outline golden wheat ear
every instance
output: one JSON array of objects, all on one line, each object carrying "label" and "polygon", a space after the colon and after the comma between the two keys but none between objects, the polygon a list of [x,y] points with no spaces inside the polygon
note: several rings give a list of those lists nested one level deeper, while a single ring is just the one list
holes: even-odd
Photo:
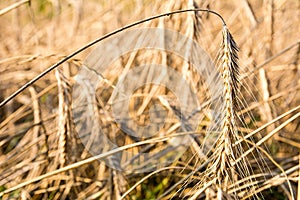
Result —
[{"label": "golden wheat ear", "polygon": [[[220,54],[222,65],[222,75],[225,87],[226,87],[228,83],[228,87],[224,89],[226,90],[223,92],[228,95],[231,95],[232,104],[234,107],[232,108],[237,108],[237,97],[239,81],[239,75],[238,54],[238,49],[237,45],[227,27],[223,26],[222,34],[223,34],[222,48],[222,53]],[[226,91],[228,89],[231,91]]]},{"label": "golden wheat ear", "polygon": [[[250,174],[244,159],[240,160],[240,163],[235,161],[242,156],[243,149],[241,145],[235,145],[236,141],[238,141],[239,137],[237,129],[237,122],[238,118],[237,114],[239,98],[237,97],[239,93],[239,76],[238,53],[238,49],[237,45],[225,24],[224,24],[222,32],[222,41],[218,56],[218,69],[222,78],[223,83],[222,87],[223,91],[221,104],[222,104],[220,120],[220,125],[218,129],[219,134],[214,146],[208,169],[205,173],[205,177],[209,179],[215,188],[214,188],[217,192],[217,199],[238,199],[238,195],[229,188],[233,185],[241,178],[245,178]],[[196,199],[199,192],[197,192],[191,199]]]},{"label": "golden wheat ear", "polygon": [[222,32],[223,36],[219,57],[219,69],[222,76],[223,84],[223,100],[222,115],[221,132],[216,144],[216,150],[214,153],[215,158],[212,166],[216,166],[216,177],[218,181],[217,184],[218,191],[226,192],[228,188],[229,182],[233,183],[236,176],[236,170],[233,163],[238,156],[235,151],[233,145],[237,138],[236,119],[236,114],[238,98],[237,97],[239,81],[238,77],[239,75],[239,67],[237,62],[238,58],[238,53],[237,55],[238,48],[234,40],[227,27],[223,26]]},{"label": "golden wheat ear", "polygon": [[238,99],[239,73],[238,56],[237,51],[238,53],[238,48],[234,40],[227,27],[223,26],[222,34],[223,38],[221,46],[221,51],[219,57],[219,66],[222,77],[223,83],[223,104],[222,131],[222,135],[229,131],[229,134],[234,134],[236,131],[235,123],[236,125],[236,115],[238,104]]}]

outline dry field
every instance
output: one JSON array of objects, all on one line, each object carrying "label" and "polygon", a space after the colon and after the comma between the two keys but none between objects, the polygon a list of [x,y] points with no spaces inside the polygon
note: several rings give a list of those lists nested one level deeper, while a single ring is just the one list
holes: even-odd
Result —
[{"label": "dry field", "polygon": [[[155,0],[88,0],[1,0],[0,6],[0,199],[219,199],[300,199],[300,0],[242,0],[238,1],[178,0],[163,1]],[[186,11],[152,19],[123,30],[93,45],[89,43],[127,25],[152,16],[177,10],[198,8],[211,10],[218,13],[204,11]],[[27,84],[16,96],[9,96]],[[84,49],[72,56],[80,47]],[[225,20],[225,25],[218,14]],[[39,76],[36,81],[30,81]]]}]

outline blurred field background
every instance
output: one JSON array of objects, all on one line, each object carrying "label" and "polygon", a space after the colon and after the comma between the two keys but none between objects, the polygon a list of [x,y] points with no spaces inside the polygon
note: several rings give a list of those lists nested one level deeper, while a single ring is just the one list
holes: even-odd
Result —
[{"label": "blurred field background", "polygon": [[[261,153],[265,160],[260,164],[253,159],[249,159],[258,180],[256,188],[258,195],[254,191],[248,192],[241,183],[234,194],[240,199],[244,198],[271,199],[288,199],[299,198],[300,166],[300,37],[300,0],[242,0],[238,1],[174,0],[170,1],[146,0],[107,1],[85,0],[41,0],[23,1],[1,0],[0,5],[0,101],[2,101],[19,88],[51,65],[93,40],[125,25],[150,16],[170,11],[197,7],[217,11],[224,19],[240,49],[241,91],[245,99],[244,108],[238,111],[244,119],[246,126],[240,126],[240,131],[248,134],[258,129],[260,136],[254,137],[256,142],[265,136],[270,135],[261,147],[267,149],[269,157]],[[200,163],[195,145],[188,150],[178,161],[152,173],[124,173],[108,168],[97,160],[81,166],[81,161],[91,157],[84,149],[77,137],[72,123],[71,106],[72,99],[70,92],[74,82],[73,78],[80,69],[85,58],[95,47],[91,47],[60,66],[59,70],[55,70],[46,75],[0,109],[0,189],[1,199],[121,199],[188,199],[192,197],[199,199],[216,199],[215,188],[206,187],[205,183],[199,184],[203,180],[197,168]],[[147,22],[139,27],[154,27],[161,26],[178,31],[190,37],[197,35],[198,42],[211,57],[215,57],[221,42],[221,22],[213,15],[199,12],[191,18],[189,13],[178,14],[171,17]],[[103,115],[100,121],[108,126],[107,130],[113,132],[117,127],[110,124],[109,117]],[[103,86],[100,91],[102,100],[107,101],[106,95],[111,94],[111,87]],[[172,116],[166,131],[172,133],[173,124],[176,124],[176,117]],[[71,167],[53,175],[41,177],[46,174],[70,165]],[[114,83],[120,73],[108,74],[109,79]],[[280,120],[275,118],[294,109]],[[128,138],[122,145],[135,143]],[[137,58],[135,62],[142,62],[147,56]],[[282,170],[284,170],[291,184],[290,188]],[[188,76],[193,80],[199,80],[188,72]],[[160,89],[158,93],[166,94],[166,90]],[[151,89],[143,88],[144,94]],[[271,121],[269,127],[262,126]],[[129,62],[126,55],[123,62]],[[122,61],[117,69],[121,71]],[[123,197],[127,190],[130,193]],[[142,117],[138,120],[148,120]],[[10,191],[14,186],[20,186]],[[195,196],[202,189],[202,193]],[[38,176],[39,180],[33,181]]]}]

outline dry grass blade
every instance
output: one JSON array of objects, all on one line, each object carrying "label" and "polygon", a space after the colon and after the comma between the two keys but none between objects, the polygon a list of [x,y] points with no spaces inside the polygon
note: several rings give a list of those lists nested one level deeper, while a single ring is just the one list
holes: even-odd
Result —
[{"label": "dry grass blade", "polygon": [[0,16],[1,16],[18,7],[22,5],[22,4],[29,3],[30,3],[30,0],[22,0],[20,1],[15,3],[1,10],[0,11]]},{"label": "dry grass blade", "polygon": [[[258,146],[260,146],[261,145],[269,139],[275,134],[279,132],[279,130],[283,129],[286,126],[294,120],[295,120],[300,117],[300,112],[298,113],[297,113],[288,119],[280,125],[273,130],[260,140],[255,144]],[[235,162],[239,162],[242,158],[249,154],[249,153],[255,149],[255,147],[251,147],[253,148],[249,149],[245,152],[244,152],[242,156],[238,158]]]}]

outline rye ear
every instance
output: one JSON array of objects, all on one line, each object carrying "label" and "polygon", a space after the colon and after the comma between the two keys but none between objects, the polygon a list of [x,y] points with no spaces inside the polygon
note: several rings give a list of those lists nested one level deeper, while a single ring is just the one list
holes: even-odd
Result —
[{"label": "rye ear", "polygon": [[238,80],[239,72],[239,67],[237,62],[238,58],[238,53],[237,55],[238,48],[234,40],[227,27],[223,26],[222,34],[223,36],[219,57],[219,70],[220,70],[223,82],[223,103],[222,116],[221,131],[220,135],[216,144],[216,150],[215,154],[216,158],[214,163],[217,168],[216,170],[217,174],[217,183],[218,191],[220,192],[224,191],[226,193],[228,181],[234,181],[235,177],[235,172],[233,164],[237,156],[235,150],[233,149],[233,145],[235,142],[237,137],[236,120],[236,116],[238,97],[237,99],[238,90],[239,78]]}]

